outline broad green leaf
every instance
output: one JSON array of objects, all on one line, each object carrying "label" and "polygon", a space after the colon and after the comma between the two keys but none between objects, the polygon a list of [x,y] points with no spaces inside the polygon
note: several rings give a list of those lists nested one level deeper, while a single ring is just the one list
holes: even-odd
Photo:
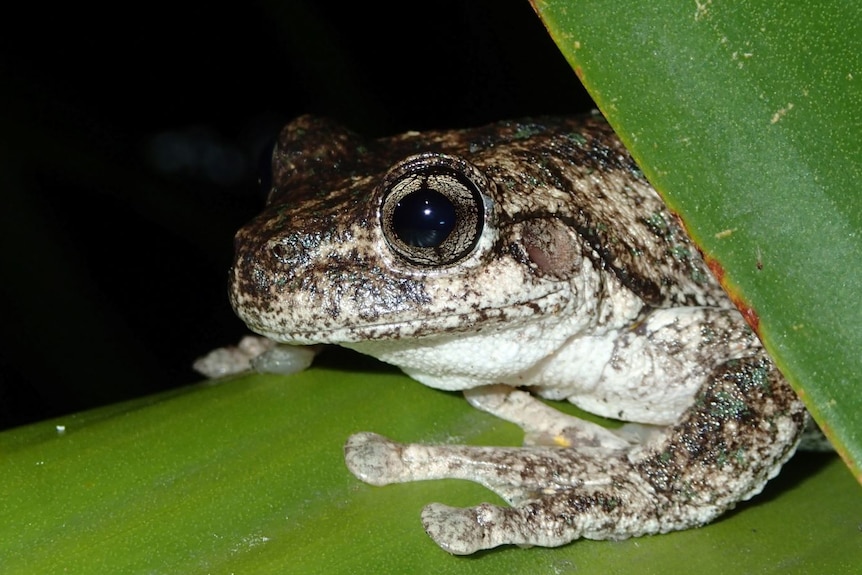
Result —
[{"label": "broad green leaf", "polygon": [[620,1],[533,0],[533,5],[560,48],[652,182],[683,221],[708,258],[715,272],[856,476],[862,481],[862,400],[862,193],[862,4],[850,1],[808,2],[757,0],[730,2],[660,0],[645,2]]},{"label": "broad green leaf", "polygon": [[558,549],[503,548],[469,557],[449,556],[424,534],[418,516],[423,505],[434,500],[464,506],[497,499],[478,485],[451,480],[376,487],[365,485],[349,474],[342,460],[342,445],[350,433],[370,429],[404,441],[454,441],[481,444],[520,444],[519,429],[469,407],[460,395],[433,390],[375,365],[372,371],[318,367],[293,377],[255,375],[212,383],[0,433],[0,571],[4,574],[191,574],[488,573],[666,573],[680,570],[699,573],[855,573],[862,562],[859,528],[862,499],[855,495],[858,487],[835,456],[798,456],[759,498],[705,528],[619,542],[578,541]]}]

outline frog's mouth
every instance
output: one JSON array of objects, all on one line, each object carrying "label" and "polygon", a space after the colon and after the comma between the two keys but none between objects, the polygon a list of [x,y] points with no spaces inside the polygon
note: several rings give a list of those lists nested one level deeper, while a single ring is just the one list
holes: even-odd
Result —
[{"label": "frog's mouth", "polygon": [[305,321],[298,321],[297,312],[288,315],[280,314],[277,309],[267,312],[256,309],[249,310],[240,304],[235,306],[238,314],[252,331],[278,342],[295,345],[332,344],[347,344],[368,341],[390,341],[483,332],[498,329],[502,326],[508,328],[542,319],[560,318],[569,315],[559,313],[571,303],[571,296],[564,289],[555,289],[539,297],[524,301],[512,302],[502,306],[484,307],[461,313],[420,314],[416,317],[400,319],[394,318],[388,321],[359,321],[351,326],[342,318],[337,319],[323,315],[309,314]]}]

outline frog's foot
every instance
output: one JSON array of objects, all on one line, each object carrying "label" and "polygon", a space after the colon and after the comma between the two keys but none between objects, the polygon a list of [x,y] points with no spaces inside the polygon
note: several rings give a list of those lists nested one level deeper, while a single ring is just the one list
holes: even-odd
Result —
[{"label": "frog's foot", "polygon": [[544,403],[529,393],[504,385],[491,385],[465,390],[463,395],[472,406],[520,426],[525,432],[524,445],[541,445],[561,447],[586,446],[601,447],[609,449],[625,449],[631,446],[632,440],[637,438],[632,434],[625,435],[573,416],[563,413]]},{"label": "frog's foot", "polygon": [[286,344],[281,344],[267,338],[258,336],[244,336],[238,345],[218,348],[199,358],[193,363],[193,369],[210,378],[215,378],[239,373],[253,369],[259,372],[289,375],[307,369],[323,346],[301,346]]},{"label": "frog's foot", "polygon": [[694,527],[705,523],[758,492],[794,451],[806,419],[805,408],[768,360],[752,358],[728,363],[716,371],[679,422],[643,444],[634,444],[623,450],[593,445],[564,448],[543,446],[507,447],[399,444],[376,434],[364,433],[352,436],[345,447],[346,464],[357,477],[376,485],[419,480],[447,478],[467,479],[488,487],[512,505],[511,509],[485,504],[466,509],[456,509],[437,504],[429,505],[423,513],[424,528],[441,547],[453,553],[468,553],[505,544],[555,546],[580,538],[616,539]]},{"label": "frog's foot", "polygon": [[[344,447],[346,465],[355,476],[365,482],[374,485],[384,485],[396,482],[405,482],[425,478],[423,477],[412,477],[411,472],[413,459],[428,459],[427,454],[424,458],[421,453],[429,448],[421,444],[405,445],[394,442],[383,436],[369,432],[364,432],[351,435]],[[405,453],[408,449],[413,454]]]},{"label": "frog's foot", "polygon": [[194,370],[210,378],[215,378],[234,374],[250,370],[254,359],[271,350],[276,346],[276,342],[267,338],[249,335],[243,337],[237,345],[218,348],[199,358],[193,364]]},{"label": "frog's foot", "polygon": [[597,539],[622,539],[632,536],[658,531],[657,521],[637,518],[637,530],[624,532],[614,528],[614,520],[607,511],[618,505],[619,501],[581,494],[571,493],[566,498],[569,504],[577,505],[578,513],[556,514],[554,502],[550,500],[538,500],[518,507],[508,508],[485,503],[471,508],[457,508],[438,503],[429,504],[422,510],[421,519],[427,534],[443,549],[455,555],[465,555],[506,544],[512,544],[524,547],[538,546],[551,547],[561,546],[579,537]]},{"label": "frog's foot", "polygon": [[482,549],[492,548],[504,543],[526,546],[540,545],[549,547],[562,545],[568,542],[567,536],[559,540],[548,534],[539,540],[533,534],[537,531],[530,528],[532,508],[505,508],[486,503],[470,508],[457,508],[438,503],[432,503],[424,508],[421,515],[422,522],[427,534],[444,550],[456,555],[466,555]]},{"label": "frog's foot", "polygon": [[345,446],[345,462],[350,471],[364,482],[375,485],[435,479],[454,478],[471,480],[481,484],[495,492],[510,503],[516,504],[535,497],[538,493],[583,483],[582,477],[595,478],[606,473],[613,464],[609,460],[612,452],[599,448],[564,449],[548,447],[495,447],[448,445],[403,444],[374,433],[364,432],[351,435]]},{"label": "frog's foot", "polygon": [[303,371],[310,366],[314,358],[324,346],[320,345],[307,346],[277,343],[251,360],[251,367],[255,370],[262,373],[271,373],[283,375],[289,375]]}]

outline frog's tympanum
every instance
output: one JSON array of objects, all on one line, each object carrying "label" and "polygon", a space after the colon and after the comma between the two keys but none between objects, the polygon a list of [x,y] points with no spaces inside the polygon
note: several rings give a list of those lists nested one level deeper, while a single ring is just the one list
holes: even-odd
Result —
[{"label": "frog's tympanum", "polygon": [[[344,447],[347,466],[359,479],[375,485],[441,478],[467,478],[490,488],[512,505],[455,508],[433,502],[421,512],[425,530],[444,550],[461,555],[505,544],[558,546],[580,538],[617,539],[700,526],[757,493],[794,452],[808,414],[704,264],[698,252],[602,118],[515,120],[463,131],[414,132],[368,141],[326,120],[303,116],[283,129],[273,156],[273,185],[265,211],[238,232],[230,290],[233,308],[253,331],[284,344],[339,344],[395,365],[426,386],[461,391],[473,406],[520,425],[526,433],[523,448],[402,444],[368,431],[351,436]],[[568,401],[595,414],[634,423],[612,431],[555,410],[536,397]]]}]

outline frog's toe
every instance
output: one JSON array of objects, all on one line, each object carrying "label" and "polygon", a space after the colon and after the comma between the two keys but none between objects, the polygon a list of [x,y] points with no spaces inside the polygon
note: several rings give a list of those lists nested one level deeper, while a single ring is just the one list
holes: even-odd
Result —
[{"label": "frog's toe", "polygon": [[486,503],[470,508],[457,508],[438,503],[431,503],[422,510],[421,519],[426,532],[443,550],[456,555],[467,555],[479,550],[492,548],[507,542],[498,538],[496,526],[501,523],[503,509]]},{"label": "frog's toe", "polygon": [[356,477],[365,482],[374,485],[385,485],[399,480],[404,468],[401,455],[402,445],[392,441],[381,435],[369,432],[362,432],[350,436],[344,448],[346,466]]},{"label": "frog's toe", "polygon": [[421,515],[424,528],[429,536],[443,549],[453,554],[463,555],[508,544],[526,547],[535,545],[553,547],[566,544],[581,536],[580,521],[573,517],[570,522],[561,521],[555,517],[547,517],[539,501],[517,507],[503,507],[486,503],[470,508],[456,508],[437,503],[426,506]]}]

